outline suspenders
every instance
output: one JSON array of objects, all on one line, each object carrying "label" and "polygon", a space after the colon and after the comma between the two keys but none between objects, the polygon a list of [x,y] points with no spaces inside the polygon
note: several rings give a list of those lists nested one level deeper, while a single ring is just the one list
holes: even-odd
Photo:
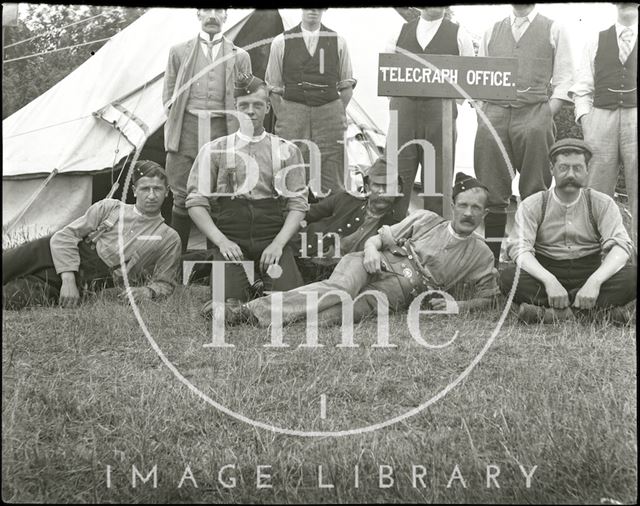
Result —
[{"label": "suspenders", "polygon": [[[591,188],[584,188],[583,191],[585,192],[587,203],[589,219],[599,241],[601,237],[593,211],[592,199],[591,194]],[[549,197],[551,189],[543,192],[542,200],[541,217],[540,222],[539,220],[538,230],[544,221],[548,205]]]}]

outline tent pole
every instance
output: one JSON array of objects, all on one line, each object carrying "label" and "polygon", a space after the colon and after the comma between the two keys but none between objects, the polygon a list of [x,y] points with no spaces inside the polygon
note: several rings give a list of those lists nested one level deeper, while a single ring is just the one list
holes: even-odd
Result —
[{"label": "tent pole", "polygon": [[51,181],[58,173],[58,169],[54,169],[30,198],[25,205],[15,217],[6,225],[5,230],[8,233],[20,220],[48,185]]}]

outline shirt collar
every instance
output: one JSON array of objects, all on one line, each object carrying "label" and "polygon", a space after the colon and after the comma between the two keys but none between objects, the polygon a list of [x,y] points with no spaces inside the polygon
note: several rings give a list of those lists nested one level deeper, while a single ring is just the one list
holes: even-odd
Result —
[{"label": "shirt collar", "polygon": [[266,130],[263,130],[263,131],[260,135],[256,136],[248,136],[239,131],[236,132],[237,137],[241,140],[245,142],[249,142],[254,143],[262,141],[267,135],[267,134]]},{"label": "shirt collar", "polygon": [[[528,19],[529,23],[532,23],[535,18],[537,14],[537,8],[534,7],[532,11],[526,16],[523,16]],[[514,11],[513,13],[513,9],[510,15],[510,19],[511,25],[513,25],[515,21],[516,17]]]},{"label": "shirt collar", "polygon": [[627,29],[631,29],[633,35],[637,37],[638,31],[638,27],[635,23],[631,26],[625,26],[617,22],[615,24],[616,33],[618,38],[619,38],[623,30]]},{"label": "shirt collar", "polygon": [[447,229],[452,236],[457,239],[462,240],[466,239],[470,236],[463,236],[455,232],[455,231],[452,226],[451,222],[449,222],[447,228]]},{"label": "shirt collar", "polygon": [[436,20],[430,21],[426,20],[421,16],[419,17],[417,30],[424,30],[432,28],[438,28],[441,24],[444,18],[444,15],[443,17]]},{"label": "shirt collar", "polygon": [[164,220],[160,212],[156,215],[150,216],[143,213],[139,210],[135,204],[133,204],[133,213],[137,215],[144,218],[151,219],[159,217],[163,220]]},{"label": "shirt collar", "polygon": [[574,200],[574,201],[567,204],[563,202],[558,198],[556,194],[555,189],[551,192],[554,200],[559,204],[564,207],[571,207],[574,205],[579,201],[581,197],[583,192],[582,187],[579,191],[578,197]]},{"label": "shirt collar", "polygon": [[300,27],[303,34],[314,35],[320,34],[319,33],[322,27],[318,27],[318,29],[313,31],[309,30],[307,30],[301,25]]},{"label": "shirt collar", "polygon": [[[199,37],[201,42],[206,42],[210,41],[209,34],[203,31],[199,31]],[[222,39],[223,35],[222,32],[218,32],[220,33],[215,34],[211,40],[216,41]]]}]

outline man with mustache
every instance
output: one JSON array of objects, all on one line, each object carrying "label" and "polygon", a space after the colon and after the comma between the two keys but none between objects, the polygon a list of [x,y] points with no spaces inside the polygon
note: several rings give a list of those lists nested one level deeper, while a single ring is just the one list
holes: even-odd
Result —
[{"label": "man with mustache", "polygon": [[588,177],[588,164],[593,154],[588,144],[578,139],[564,139],[551,146],[550,154],[556,186],[550,190],[539,192],[522,201],[515,216],[515,224],[507,242],[508,255],[521,269],[517,280],[515,266],[505,269],[501,274],[501,289],[506,295],[517,282],[514,301],[519,304],[518,317],[527,323],[550,322],[575,318],[574,311],[584,311],[596,308],[619,308],[611,311],[612,320],[624,323],[631,317],[636,295],[636,265],[626,264],[634,252],[634,247],[622,222],[620,211],[611,197],[592,189],[586,188]]},{"label": "man with mustache", "polygon": [[[226,9],[198,9],[197,14],[201,24],[201,30],[197,37],[171,48],[166,69],[163,94],[163,102],[168,118],[165,125],[166,170],[173,196],[171,225],[180,235],[183,253],[187,248],[191,226],[191,221],[185,205],[187,180],[200,146],[199,139],[206,135],[205,143],[236,131],[239,125],[235,115],[224,113],[235,109],[233,93],[236,74],[251,73],[251,62],[247,52],[237,47],[221,33],[227,14]],[[200,133],[203,128],[208,130]]]},{"label": "man with mustache", "polygon": [[[311,167],[312,173],[319,170],[322,194],[344,190],[344,134],[347,128],[346,109],[351,98],[356,81],[353,77],[348,47],[342,37],[322,24],[321,19],[326,9],[302,9],[302,19],[300,24],[278,36],[272,41],[265,79],[272,90],[271,101],[277,120],[275,127],[276,134],[288,140],[308,140],[313,142],[320,152],[320,167]],[[305,162],[309,164],[309,148],[302,142],[300,146]]]},{"label": "man with mustache", "polygon": [[[550,186],[551,178],[548,163],[548,154],[555,137],[554,116],[560,111],[563,101],[569,102],[568,92],[572,82],[572,58],[567,30],[558,23],[537,12],[535,4],[512,4],[512,13],[485,33],[479,47],[478,56],[518,58],[518,69],[515,78],[517,97],[513,100],[488,100],[479,106],[486,116],[487,124],[479,115],[474,151],[474,167],[478,178],[490,189],[489,212],[485,221],[485,235],[498,263],[507,219],[506,213],[512,193],[512,178],[501,148],[503,147],[515,171],[519,172],[519,195],[523,199]],[[552,89],[550,98],[547,91],[550,85]],[[500,143],[493,136],[497,133]]]},{"label": "man with mustache", "polygon": [[[114,199],[105,199],[95,203],[82,216],[52,235],[31,241],[2,253],[3,299],[6,309],[16,309],[58,301],[62,307],[74,307],[79,303],[82,291],[94,291],[116,284],[122,284],[122,273],[119,235],[122,234],[122,256],[126,264],[127,276],[130,283],[141,285],[129,288],[129,294],[137,300],[154,298],[171,294],[176,284],[180,257],[180,241],[176,232],[165,223],[160,212],[162,204],[168,193],[167,178],[164,171],[156,162],[139,160],[133,168],[133,190],[136,201],[133,206]],[[121,297],[126,298],[127,292],[123,290]]]},{"label": "man with mustache", "polygon": [[[326,278],[344,255],[357,251],[362,251],[366,240],[373,236],[382,225],[391,225],[398,222],[393,206],[399,197],[385,196],[387,189],[387,165],[383,158],[378,158],[363,176],[364,194],[356,195],[343,191],[331,195],[317,203],[311,205],[302,223],[300,232],[295,239],[295,247],[300,255],[298,261],[305,278],[313,281]],[[398,176],[398,184],[402,185],[402,179]],[[307,240],[302,241],[302,233]]]},{"label": "man with mustache", "polygon": [[[354,322],[373,312],[377,309],[377,299],[371,293],[358,297],[365,290],[375,290],[386,295],[391,310],[405,310],[418,294],[431,290],[440,290],[448,293],[457,300],[460,311],[479,310],[490,306],[493,298],[499,291],[491,252],[481,237],[474,232],[481,223],[486,213],[487,190],[475,178],[459,173],[452,193],[454,202],[452,221],[446,220],[431,211],[423,210],[416,211],[397,224],[382,226],[376,235],[366,241],[363,252],[351,253],[343,257],[328,280],[310,284],[282,294],[282,322],[289,323],[305,317],[307,310],[307,298],[304,292],[316,292],[319,297],[337,289],[347,292],[354,300]],[[228,324],[236,324],[249,321],[264,327],[270,326],[272,296],[258,298],[246,304],[226,304],[225,317]],[[318,318],[321,323],[335,323],[341,321],[342,309],[340,297],[330,295],[318,301]],[[446,299],[433,297],[427,302],[432,310],[445,310]]]},{"label": "man with mustache", "polygon": [[588,43],[583,52],[583,58],[576,72],[576,82],[569,92],[574,97],[576,122],[582,126],[585,140],[591,145],[594,153],[589,174],[589,186],[608,195],[613,196],[621,163],[624,169],[625,186],[632,217],[632,238],[637,246],[638,148],[637,119],[638,3],[617,3],[617,22],[606,30],[600,32]]}]

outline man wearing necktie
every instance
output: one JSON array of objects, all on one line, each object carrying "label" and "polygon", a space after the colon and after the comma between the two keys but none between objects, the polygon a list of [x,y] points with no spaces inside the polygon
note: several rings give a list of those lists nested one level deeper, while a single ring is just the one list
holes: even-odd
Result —
[{"label": "man wearing necktie", "polygon": [[[314,176],[314,171],[320,170],[321,194],[344,190],[344,149],[343,140],[347,125],[346,108],[351,98],[356,81],[352,75],[351,63],[346,42],[335,32],[320,23],[325,9],[302,9],[302,20],[299,25],[277,36],[272,42],[265,78],[272,91],[271,102],[277,119],[274,131],[281,137],[292,141],[311,140],[319,149],[321,167],[311,167],[310,177]],[[299,142],[306,165],[310,161],[308,145]]]},{"label": "man wearing necktie", "polygon": [[[435,167],[428,167],[427,170],[435,170],[435,191],[442,194],[442,157],[443,153],[442,122],[443,100],[438,98],[391,97],[389,107],[391,111],[396,111],[398,115],[397,127],[398,145],[398,174],[403,180],[401,191],[403,195],[394,206],[394,212],[398,221],[406,216],[418,167],[425,163],[424,151],[417,140],[425,140],[432,144],[435,150]],[[475,56],[472,39],[468,32],[444,17],[445,6],[421,8],[421,15],[416,19],[404,24],[400,32],[387,42],[385,53],[442,54],[447,54],[459,56]],[[442,196],[426,196],[424,200],[424,208],[443,215]],[[453,106],[453,136],[452,143],[455,148],[457,107]]]},{"label": "man wearing necktie", "polygon": [[[478,56],[518,58],[518,70],[515,80],[517,96],[514,100],[493,100],[478,104],[488,121],[488,125],[478,114],[478,124],[474,152],[474,167],[478,178],[490,191],[489,212],[485,220],[485,235],[494,254],[497,264],[506,224],[506,213],[512,193],[512,182],[511,175],[500,145],[494,137],[494,129],[502,144],[513,169],[520,173],[519,194],[522,199],[547,188],[551,182],[551,173],[548,158],[549,149],[555,138],[554,116],[560,110],[563,101],[569,101],[568,92],[572,82],[572,65],[568,34],[559,24],[537,12],[534,4],[514,4],[510,16],[498,22],[484,34],[480,44]],[[549,84],[553,88],[550,98],[548,94]]]},{"label": "man wearing necktie", "polygon": [[237,47],[221,33],[227,14],[225,9],[198,9],[197,14],[201,24],[201,31],[197,37],[171,48],[166,69],[163,94],[163,104],[168,117],[165,127],[166,170],[173,196],[171,225],[180,235],[183,253],[187,248],[191,226],[191,221],[185,205],[187,179],[199,149],[203,144],[237,130],[238,124],[236,116],[223,112],[235,110],[233,93],[236,74],[251,73],[251,61],[247,52]]},{"label": "man wearing necktie", "polygon": [[608,195],[613,196],[617,181],[620,164],[624,166],[625,185],[633,221],[631,231],[632,239],[637,247],[638,142],[637,137],[637,69],[638,5],[631,3],[617,3],[617,22],[606,30],[600,32],[587,43],[576,73],[576,82],[570,91],[575,101],[575,121],[582,126],[584,137],[594,151],[589,173],[589,186]]}]

